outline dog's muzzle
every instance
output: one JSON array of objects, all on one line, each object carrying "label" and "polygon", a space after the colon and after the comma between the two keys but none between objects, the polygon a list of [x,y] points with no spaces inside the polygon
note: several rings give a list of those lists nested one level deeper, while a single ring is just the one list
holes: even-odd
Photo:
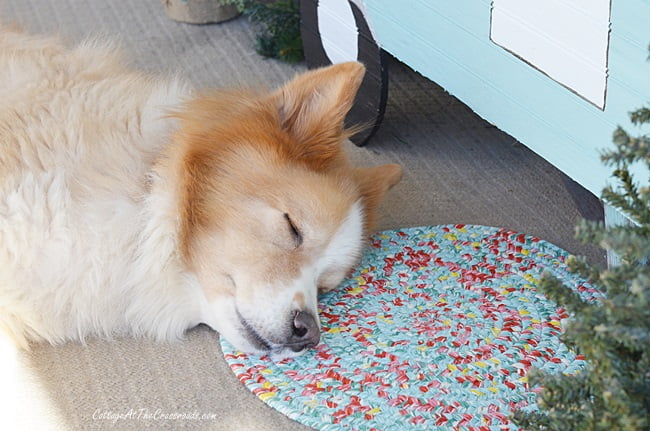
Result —
[{"label": "dog's muzzle", "polygon": [[315,316],[312,313],[304,311],[295,311],[291,317],[291,328],[288,338],[281,341],[276,339],[272,341],[268,339],[255,329],[242,315],[237,309],[236,311],[240,322],[245,335],[249,342],[257,349],[274,353],[278,353],[289,350],[295,353],[301,352],[307,349],[315,347],[320,342],[320,329]]}]

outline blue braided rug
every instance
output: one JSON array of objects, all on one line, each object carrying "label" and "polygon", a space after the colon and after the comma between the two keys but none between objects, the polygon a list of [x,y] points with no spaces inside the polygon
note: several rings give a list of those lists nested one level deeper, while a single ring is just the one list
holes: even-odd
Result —
[{"label": "blue braided rug", "polygon": [[242,354],[221,338],[225,359],[240,381],[263,401],[296,421],[320,430],[468,430],[517,430],[508,418],[515,409],[536,409],[535,394],[539,389],[528,386],[527,373],[532,366],[553,373],[578,373],[584,365],[584,358],[567,349],[559,340],[562,322],[568,314],[535,290],[542,272],[547,271],[562,280],[589,301],[601,296],[598,291],[568,271],[565,262],[567,252],[540,239],[496,228],[465,225],[445,225],[380,232],[374,235],[357,270],[336,290],[322,296],[319,305],[322,333],[321,343],[303,356],[275,363],[268,358]]}]

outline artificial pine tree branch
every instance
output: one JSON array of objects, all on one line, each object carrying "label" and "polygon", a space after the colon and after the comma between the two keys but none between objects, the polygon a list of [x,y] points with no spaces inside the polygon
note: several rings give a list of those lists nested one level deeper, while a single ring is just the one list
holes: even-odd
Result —
[{"label": "artificial pine tree branch", "polygon": [[[613,135],[615,149],[604,153],[602,157],[604,163],[615,168],[614,177],[618,179],[619,187],[607,187],[603,192],[603,198],[611,205],[625,213],[632,221],[627,225],[605,228],[602,224],[584,221],[577,226],[577,235],[582,241],[597,244],[621,256],[621,265],[604,270],[588,264],[584,259],[570,258],[567,262],[570,269],[585,278],[606,295],[601,299],[588,303],[583,302],[578,294],[548,274],[542,276],[538,289],[572,313],[561,339],[571,348],[575,349],[587,358],[587,367],[576,376],[552,375],[530,371],[529,380],[531,385],[543,385],[537,399],[539,411],[531,413],[516,411],[512,421],[528,430],[640,431],[650,429],[650,191],[650,187],[638,185],[629,170],[631,164],[639,162],[650,171],[650,141],[647,136],[632,137],[619,126]],[[650,123],[650,108],[642,108],[630,114],[632,122],[638,125]]]},{"label": "artificial pine tree branch", "polygon": [[650,123],[650,108],[641,108],[636,111],[630,113],[630,118],[632,123],[636,125],[638,125],[646,123]]}]

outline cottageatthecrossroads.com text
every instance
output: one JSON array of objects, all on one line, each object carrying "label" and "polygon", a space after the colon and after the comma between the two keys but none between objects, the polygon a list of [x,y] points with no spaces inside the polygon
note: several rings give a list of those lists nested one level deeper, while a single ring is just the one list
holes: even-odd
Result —
[{"label": "cottageatthecrossroads.com text", "polygon": [[217,414],[213,413],[199,413],[198,411],[184,412],[166,412],[161,409],[138,408],[136,409],[131,408],[123,412],[119,412],[101,409],[96,409],[92,415],[92,419],[98,421],[109,421],[114,424],[120,421],[194,421],[217,420]]}]

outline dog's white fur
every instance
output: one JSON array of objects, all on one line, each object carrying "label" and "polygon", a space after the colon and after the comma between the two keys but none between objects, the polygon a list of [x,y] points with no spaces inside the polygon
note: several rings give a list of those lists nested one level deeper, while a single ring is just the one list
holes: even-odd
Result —
[{"label": "dog's white fur", "polygon": [[[90,41],[70,50],[53,38],[27,35],[11,31],[0,31],[0,324],[24,347],[31,341],[63,342],[92,336],[141,335],[171,341],[199,323],[208,323],[241,349],[260,352],[241,322],[247,319],[267,346],[283,355],[291,352],[273,339],[287,322],[275,323],[274,319],[287,321],[290,310],[300,306],[316,313],[316,284],[332,287],[338,283],[360,255],[367,215],[362,193],[340,205],[342,216],[331,223],[303,214],[301,223],[314,248],[296,277],[270,282],[243,296],[244,285],[262,284],[246,266],[229,259],[237,252],[256,259],[254,251],[237,249],[244,239],[241,227],[196,227],[190,245],[182,245],[179,180],[184,175],[170,150],[181,121],[169,112],[186,110],[186,101],[194,98],[192,87],[180,79],[153,77],[124,67],[118,51],[111,43]],[[270,226],[281,245],[293,238],[286,228],[282,205],[271,205],[265,197],[248,200],[236,195],[233,202],[245,202],[236,212],[261,228]],[[290,168],[301,182],[319,184],[318,174],[303,172],[304,168]],[[352,194],[357,187],[337,173],[330,197],[346,186]],[[397,181],[400,173],[394,167],[379,188],[384,191]],[[270,297],[262,292],[282,287],[282,294]],[[310,197],[309,189],[295,190],[291,194]],[[295,213],[309,213],[306,204],[300,204]],[[328,198],[324,198],[311,206],[327,205]]]},{"label": "dog's white fur", "polygon": [[[188,327],[198,323],[203,304],[191,299],[201,297],[194,277],[183,269],[177,252],[176,223],[170,184],[151,170],[154,159],[168,141],[174,120],[165,118],[166,109],[176,106],[191,93],[190,87],[179,80],[156,80],[135,72],[125,73],[121,70],[119,53],[113,46],[90,41],[69,52],[53,39],[27,36],[13,32],[0,33],[0,287],[0,320],[23,345],[27,339],[61,342],[68,338],[84,339],[87,334],[107,336],[123,333],[145,334],[163,340],[179,338]],[[101,74],[101,80],[93,81],[93,74]]]}]

